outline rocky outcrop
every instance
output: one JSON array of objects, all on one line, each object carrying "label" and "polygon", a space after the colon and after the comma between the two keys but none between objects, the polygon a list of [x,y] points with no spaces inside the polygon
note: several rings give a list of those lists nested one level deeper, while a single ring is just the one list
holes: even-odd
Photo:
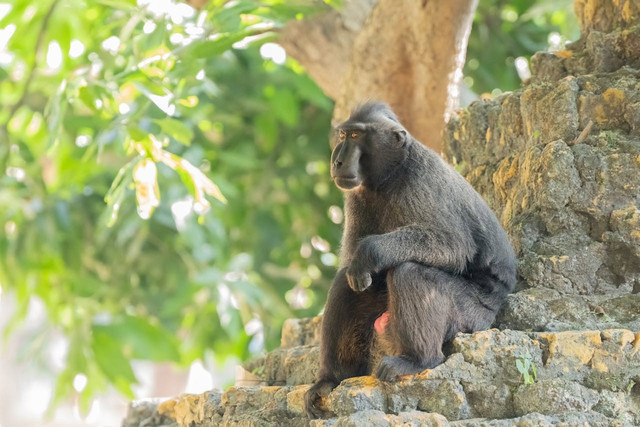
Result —
[{"label": "rocky outcrop", "polygon": [[639,8],[637,2],[586,0],[575,3],[585,35],[565,51],[534,54],[532,83],[522,89],[491,100],[476,102],[449,123],[445,136],[445,155],[488,201],[510,236],[518,255],[521,292],[511,296],[496,323],[497,327],[539,331],[553,331],[577,329],[629,328],[637,331],[640,325],[640,18],[629,11]]},{"label": "rocky outcrop", "polygon": [[526,87],[491,100],[476,102],[449,123],[444,137],[445,155],[486,199],[508,232],[519,258],[519,291],[509,296],[494,325],[498,329],[458,335],[446,349],[447,359],[441,366],[386,384],[373,377],[350,378],[342,382],[326,399],[327,419],[310,421],[304,414],[303,395],[317,377],[320,318],[288,320],[284,325],[281,348],[247,364],[245,373],[231,389],[162,400],[133,402],[124,426],[308,426],[390,426],[394,425],[459,426],[640,426],[640,5],[634,0],[576,0],[576,9],[584,36],[561,52],[536,54],[533,59],[533,77]]},{"label": "rocky outcrop", "polygon": [[308,420],[304,414],[303,397],[317,373],[317,334],[319,323],[317,318],[294,321],[297,327],[284,330],[283,342],[302,344],[277,350],[262,360],[261,385],[232,387],[224,392],[212,391],[199,395],[184,395],[170,400],[133,403],[124,426],[151,425],[204,426],[219,425],[363,426],[370,425],[457,425],[461,426],[536,425],[554,425],[561,422],[571,425],[640,425],[640,334],[624,329],[609,329],[600,331],[530,332],[495,329],[457,336],[451,344],[445,364],[393,383],[384,383],[370,376],[346,379],[328,397],[326,410],[334,416],[326,420]]},{"label": "rocky outcrop", "polygon": [[640,70],[622,69],[605,75],[569,76],[555,83],[538,83],[493,100],[474,103],[458,120],[449,124],[446,142],[448,160],[460,165],[461,171],[490,204],[509,233],[520,259],[519,272],[526,286],[550,288],[563,294],[608,295],[637,293],[640,289],[640,129]]}]

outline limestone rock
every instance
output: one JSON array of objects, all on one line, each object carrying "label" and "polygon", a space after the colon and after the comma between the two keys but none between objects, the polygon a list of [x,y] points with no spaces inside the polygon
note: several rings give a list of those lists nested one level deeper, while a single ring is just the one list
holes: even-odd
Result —
[{"label": "limestone rock", "polygon": [[275,385],[286,385],[307,384],[312,383],[316,381],[319,362],[319,348],[316,346],[300,346],[289,348],[281,348],[269,353],[266,357],[261,375],[268,384]]},{"label": "limestone rock", "polygon": [[533,82],[555,82],[569,75],[578,76],[596,73],[608,73],[633,67],[637,69],[640,62],[640,26],[628,29],[623,29],[610,33],[605,33],[597,31],[593,31],[579,40],[566,46],[565,50],[553,52],[538,52],[534,54],[531,61]]},{"label": "limestone rock", "polygon": [[298,319],[287,319],[283,325],[281,340],[281,347],[286,348],[304,345],[319,345],[320,339],[320,331],[321,317],[317,316],[312,318]]},{"label": "limestone rock", "polygon": [[248,387],[232,387],[227,390],[222,397],[222,403],[225,408],[225,414],[229,413],[231,415],[250,412],[256,410],[272,410],[276,409],[285,410],[287,406],[287,394],[292,388],[273,386],[270,387],[250,386]]},{"label": "limestone rock", "polygon": [[[627,295],[640,290],[640,224],[637,218],[640,210],[640,137],[635,132],[639,127],[640,71],[623,68],[613,73],[566,77],[555,84],[539,83],[490,101],[478,101],[456,120],[450,122],[445,137],[445,154],[449,160],[460,165],[462,172],[495,211],[509,235],[519,257],[519,273],[522,278],[521,287],[544,287],[563,294],[598,295]],[[536,330],[541,321],[530,318]]]},{"label": "limestone rock", "polygon": [[597,330],[613,328],[625,328],[633,330],[640,330],[640,294],[633,294],[622,296],[594,295],[565,295],[553,290],[542,288],[530,288],[508,296],[493,325],[501,329],[506,328],[519,330],[538,331],[557,331],[586,329]]},{"label": "limestone rock", "polygon": [[513,407],[513,397],[511,391],[512,387],[505,383],[497,384],[489,379],[487,380],[477,380],[465,383],[465,389],[469,404],[475,416],[486,418],[509,418],[515,415]]},{"label": "limestone rock", "polygon": [[303,385],[296,387],[286,395],[287,403],[287,408],[289,412],[303,416],[305,416],[304,397],[306,393],[310,387],[310,385]]},{"label": "limestone rock", "polygon": [[[621,425],[635,425],[640,423],[640,332],[623,329],[605,329],[597,331],[531,332],[494,329],[467,334],[458,334],[447,349],[448,356],[444,364],[387,384],[369,376],[346,379],[328,397],[326,410],[337,418],[314,422],[310,425],[390,425],[401,422],[418,425],[422,422],[446,426],[445,419],[456,425],[555,425],[562,422],[568,425],[615,425],[614,418]],[[282,386],[264,386],[232,387],[223,393],[214,391],[198,395],[184,395],[164,401],[144,401],[133,403],[124,426],[144,425],[190,426],[222,425],[309,425],[304,410],[304,396],[310,385],[295,385],[300,378],[298,372],[280,367],[273,370],[282,373]],[[287,349],[302,360],[317,350],[316,346],[301,346]],[[530,363],[531,384],[525,384],[522,369],[524,359]],[[272,358],[268,355],[262,360],[287,365],[287,357]]]},{"label": "limestone rock", "polygon": [[546,416],[536,412],[525,415],[521,417],[509,419],[496,419],[492,420],[486,419],[476,419],[464,420],[450,423],[450,427],[510,427],[514,426],[521,427],[550,427],[554,426],[573,427],[581,427],[585,426],[598,427],[607,427],[622,426],[623,424],[596,412],[591,411],[579,412],[566,412],[562,414],[550,416]]},{"label": "limestone rock", "polygon": [[214,390],[198,395],[184,395],[180,397],[175,405],[173,415],[179,425],[212,425],[218,423],[222,418],[223,411],[222,404],[222,392]]},{"label": "limestone rock", "polygon": [[473,334],[460,334],[453,340],[453,348],[455,352],[461,353],[465,360],[474,365],[485,375],[489,377],[499,376],[506,383],[515,385],[519,383],[521,375],[517,368],[516,361],[525,358],[530,358],[534,365],[541,366],[543,354],[539,341],[530,337],[527,333],[518,331],[505,331],[492,330],[477,332]]},{"label": "limestone rock", "polygon": [[345,416],[334,419],[313,421],[310,423],[311,427],[339,426],[340,427],[367,427],[371,426],[378,427],[404,426],[411,427],[444,427],[450,425],[442,415],[417,411],[406,412],[395,415],[388,415],[381,411],[373,410],[365,410],[348,416]]},{"label": "limestone rock", "polygon": [[134,401],[130,403],[127,413],[122,425],[124,427],[166,427],[173,427],[177,425],[176,420],[169,416],[162,415],[158,410],[158,405],[165,399],[158,398],[154,399],[143,399]]},{"label": "limestone rock", "polygon": [[598,393],[574,382],[558,379],[553,379],[549,380],[544,380],[528,385],[520,385],[514,394],[513,399],[514,408],[517,415],[524,415],[533,412],[539,412],[543,414],[556,414],[571,411],[588,411],[598,402],[599,398]]},{"label": "limestone rock", "polygon": [[593,30],[608,32],[620,27],[628,27],[636,24],[640,24],[640,4],[634,0],[619,0],[615,1],[601,0],[576,0],[574,3],[574,9],[579,21],[581,32],[586,33]]},{"label": "limestone rock", "polygon": [[387,411],[393,413],[401,413],[417,409],[421,411],[438,413],[451,420],[470,418],[471,411],[464,388],[459,380],[439,380],[429,378],[428,370],[422,374],[413,376],[394,384],[385,384],[387,399]]},{"label": "limestone rock", "polygon": [[328,409],[339,416],[347,415],[366,410],[375,410],[384,411],[386,408],[386,394],[382,382],[372,377],[357,377],[344,380],[328,397]]}]

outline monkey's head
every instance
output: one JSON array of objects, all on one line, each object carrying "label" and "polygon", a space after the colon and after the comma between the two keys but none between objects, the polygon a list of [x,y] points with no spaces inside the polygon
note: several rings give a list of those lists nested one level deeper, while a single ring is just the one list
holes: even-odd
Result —
[{"label": "monkey's head", "polygon": [[348,120],[335,127],[331,140],[332,147],[331,166],[331,177],[339,188],[343,190],[352,190],[361,186],[365,188],[374,190],[380,187],[407,158],[408,150],[412,138],[398,120],[387,104],[376,102],[365,104],[354,110]]}]

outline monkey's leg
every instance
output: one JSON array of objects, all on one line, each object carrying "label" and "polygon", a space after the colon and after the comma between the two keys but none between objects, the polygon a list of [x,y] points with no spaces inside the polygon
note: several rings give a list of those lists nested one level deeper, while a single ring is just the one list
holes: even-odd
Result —
[{"label": "monkey's leg", "polygon": [[387,296],[383,277],[376,278],[370,288],[363,292],[357,293],[350,288],[346,280],[346,268],[338,273],[329,293],[323,316],[320,349],[320,367],[317,381],[305,395],[305,403],[307,414],[312,418],[325,415],[321,407],[321,400],[327,396],[343,379],[356,376],[369,375],[371,343],[374,331],[373,325],[376,318],[386,310],[387,302]]},{"label": "monkey's leg", "polygon": [[387,381],[392,380],[401,375],[413,374],[436,366],[444,361],[442,349],[443,343],[452,339],[457,332],[469,332],[489,327],[495,318],[495,312],[490,310],[478,300],[478,288],[472,283],[441,270],[410,262],[401,264],[387,273],[387,282],[389,298],[389,319],[385,332],[385,339],[392,342],[395,354],[386,356],[381,361],[376,374],[381,379]]}]

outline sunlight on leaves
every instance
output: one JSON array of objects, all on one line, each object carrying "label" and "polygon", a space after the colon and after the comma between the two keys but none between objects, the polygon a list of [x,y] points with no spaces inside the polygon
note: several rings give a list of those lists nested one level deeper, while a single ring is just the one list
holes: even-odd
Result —
[{"label": "sunlight on leaves", "polygon": [[133,173],[133,179],[135,183],[136,191],[136,198],[138,207],[137,211],[139,216],[143,219],[149,219],[154,209],[160,205],[160,195],[157,180],[157,170],[155,162],[148,158],[144,158],[135,167]]},{"label": "sunlight on leaves", "polygon": [[[141,143],[134,143],[135,148],[139,153],[144,154],[150,150],[150,154],[154,161],[163,163],[178,173],[185,183],[194,199],[194,211],[200,215],[204,214],[210,208],[210,202],[206,199],[206,195],[213,197],[222,203],[227,203],[227,201],[217,185],[210,179],[198,168],[185,159],[178,156],[167,151],[162,148],[162,143],[156,139],[153,135],[149,135],[151,144],[144,145]],[[149,175],[153,174],[154,183],[156,179],[155,168],[155,163],[149,159],[154,166]],[[148,203],[152,203],[151,198]]]}]

